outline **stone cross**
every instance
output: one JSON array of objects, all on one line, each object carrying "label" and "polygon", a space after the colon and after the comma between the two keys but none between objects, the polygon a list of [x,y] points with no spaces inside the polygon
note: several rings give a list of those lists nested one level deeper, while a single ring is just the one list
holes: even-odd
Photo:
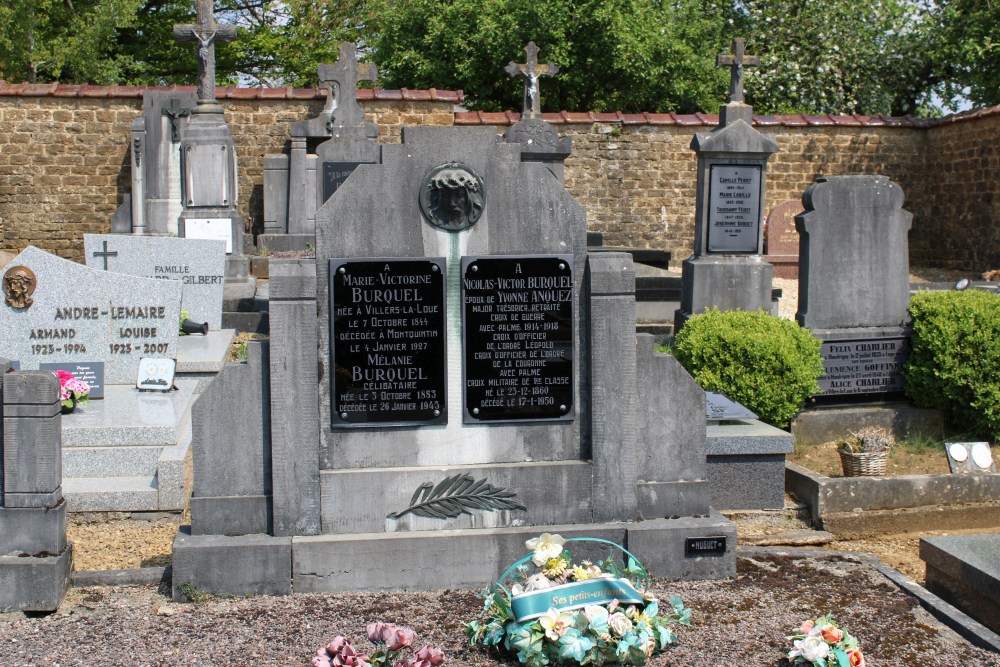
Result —
[{"label": "stone cross", "polygon": [[506,66],[505,70],[511,77],[523,76],[525,80],[522,119],[532,119],[541,117],[539,84],[539,77],[544,76],[554,76],[559,70],[558,66],[550,64],[539,65],[537,60],[538,48],[532,40],[527,45],[524,50],[527,56],[527,63],[519,64],[512,61]]},{"label": "stone cross", "polygon": [[103,258],[104,270],[108,270],[108,257],[117,257],[118,253],[115,251],[109,251],[106,239],[103,243],[103,251],[96,251],[93,253],[93,257],[98,258]]},{"label": "stone cross", "polygon": [[744,51],[744,39],[737,38],[733,40],[733,54],[718,54],[716,61],[716,67],[730,67],[731,73],[729,103],[744,103],[743,67],[760,66],[760,58],[756,56],[745,56]]},{"label": "stone cross", "polygon": [[179,42],[198,42],[198,108],[195,113],[221,113],[221,108],[216,104],[215,89],[215,80],[216,76],[214,46],[216,42],[225,43],[235,41],[237,34],[237,27],[231,25],[217,24],[214,19],[213,0],[196,0],[197,24],[187,24],[175,25],[173,31],[175,40]]},{"label": "stone cross", "polygon": [[358,63],[355,43],[340,43],[338,60],[334,65],[324,64],[320,65],[318,72],[321,83],[328,92],[328,98],[324,113],[332,114],[329,125],[342,126],[357,126],[363,123],[365,113],[357,101],[356,90],[358,81],[375,81],[377,76],[377,67],[370,63]]}]

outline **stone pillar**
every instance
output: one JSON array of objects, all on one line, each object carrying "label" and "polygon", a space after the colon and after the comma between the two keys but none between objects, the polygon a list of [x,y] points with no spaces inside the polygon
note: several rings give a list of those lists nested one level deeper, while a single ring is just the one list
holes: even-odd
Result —
[{"label": "stone pillar", "polygon": [[307,139],[303,136],[292,136],[289,158],[287,232],[298,234],[314,234],[314,229],[308,228],[306,208],[315,196],[307,187],[306,172]]},{"label": "stone pillar", "polygon": [[0,386],[3,430],[0,473],[3,483],[2,506],[0,510],[0,612],[19,611],[52,611],[59,607],[67,588],[72,561],[72,547],[66,541],[65,518],[66,506],[61,494],[61,422],[58,381],[53,373],[46,371],[7,373],[9,362],[0,359]]},{"label": "stone pillar", "polygon": [[636,484],[639,472],[638,396],[636,378],[635,295],[635,273],[632,258],[628,253],[602,253],[588,255],[588,280],[590,304],[589,338],[590,346],[590,392],[593,475],[593,494],[594,522],[626,520],[636,518],[637,500]]},{"label": "stone pillar", "polygon": [[310,260],[272,260],[270,264],[270,300],[269,309],[271,348],[270,364],[271,382],[272,445],[273,535],[278,536],[315,535],[321,533],[319,459],[319,406],[317,366],[316,271],[315,262]]},{"label": "stone pillar", "polygon": [[289,186],[289,157],[285,155],[269,155],[264,157],[264,172],[263,176],[264,194],[264,234],[285,234],[288,228]]}]

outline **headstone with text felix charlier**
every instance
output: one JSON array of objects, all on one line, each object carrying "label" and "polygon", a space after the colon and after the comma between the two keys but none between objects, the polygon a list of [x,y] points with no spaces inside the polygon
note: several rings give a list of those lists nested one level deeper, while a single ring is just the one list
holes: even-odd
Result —
[{"label": "headstone with text felix charlier", "polygon": [[222,240],[122,235],[84,234],[84,242],[86,262],[89,267],[125,274],[165,280],[176,280],[182,284],[182,308],[192,321],[199,323],[208,322],[210,330],[221,329],[226,253]]},{"label": "headstone with text felix charlier", "polygon": [[[134,277],[124,279],[121,275],[85,267],[29,246],[6,266],[4,276],[5,301],[0,305],[0,357],[18,360],[24,370],[36,369],[43,363],[73,363],[104,362],[106,384],[134,384],[141,357],[176,358],[181,296],[181,282]],[[30,276],[27,299],[10,292],[8,276]]]}]

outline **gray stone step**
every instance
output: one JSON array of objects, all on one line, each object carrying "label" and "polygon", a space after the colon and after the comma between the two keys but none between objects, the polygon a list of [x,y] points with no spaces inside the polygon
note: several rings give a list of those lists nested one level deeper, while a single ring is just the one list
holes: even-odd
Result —
[{"label": "gray stone step", "polygon": [[164,448],[160,446],[133,446],[129,447],[84,447],[64,448],[62,457],[63,477],[127,477],[152,476],[156,474],[158,461]]},{"label": "gray stone step", "polygon": [[91,477],[85,478],[63,477],[63,494],[71,511],[154,511],[159,509],[158,489],[155,476],[148,477]]}]

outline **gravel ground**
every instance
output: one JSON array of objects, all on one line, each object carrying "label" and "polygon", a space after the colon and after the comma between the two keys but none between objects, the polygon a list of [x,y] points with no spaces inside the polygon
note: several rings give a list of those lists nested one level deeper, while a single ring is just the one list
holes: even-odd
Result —
[{"label": "gravel ground", "polygon": [[[375,620],[409,625],[416,630],[419,642],[435,644],[446,652],[447,664],[483,667],[517,664],[468,646],[462,632],[462,623],[475,617],[482,605],[471,590],[416,593],[297,595],[280,598],[214,599],[201,604],[176,605],[150,587],[72,589],[63,608],[48,617],[24,619],[20,614],[8,614],[0,624],[0,665],[24,667],[31,665],[307,665],[314,652],[339,633],[351,637],[362,650],[369,649],[363,640],[365,624]],[[681,629],[679,645],[648,663],[653,666],[714,667],[720,665],[779,667],[789,646],[784,637],[805,618],[832,610],[849,632],[858,637],[870,667],[908,666],[933,667],[1000,667],[1000,656],[974,647],[925,613],[914,600],[861,560],[844,554],[812,559],[774,553],[739,556],[737,578],[721,581],[654,583],[655,592],[662,597],[677,593],[693,611],[693,627]]]}]

